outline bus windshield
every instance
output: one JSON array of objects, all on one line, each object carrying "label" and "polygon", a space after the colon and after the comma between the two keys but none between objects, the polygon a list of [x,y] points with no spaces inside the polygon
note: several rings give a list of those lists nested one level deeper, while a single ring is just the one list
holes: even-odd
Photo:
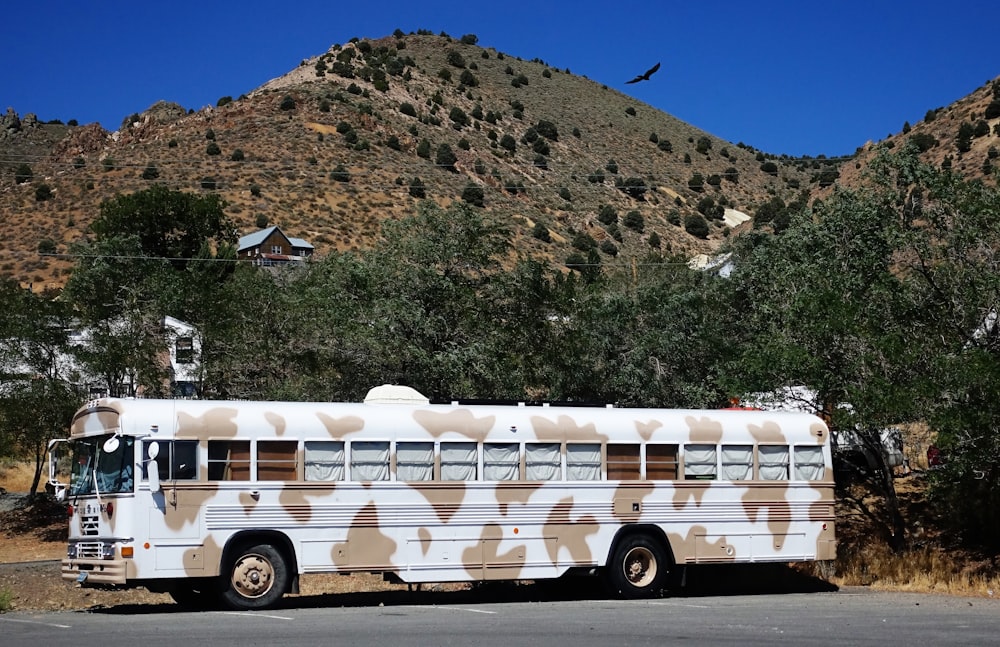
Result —
[{"label": "bus windshield", "polygon": [[124,493],[132,493],[134,485],[134,438],[119,435],[117,443],[107,443],[114,435],[105,435],[73,440],[69,443],[72,456],[72,466],[69,496],[72,497],[96,494],[100,495]]}]

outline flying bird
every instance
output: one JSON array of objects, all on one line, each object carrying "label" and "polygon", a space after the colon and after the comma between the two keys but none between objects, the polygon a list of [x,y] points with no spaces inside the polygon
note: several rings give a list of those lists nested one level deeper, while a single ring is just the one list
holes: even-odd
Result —
[{"label": "flying bird", "polygon": [[661,67],[659,62],[644,73],[626,82],[628,84],[636,83],[640,81],[644,81],[649,80],[652,75]]}]

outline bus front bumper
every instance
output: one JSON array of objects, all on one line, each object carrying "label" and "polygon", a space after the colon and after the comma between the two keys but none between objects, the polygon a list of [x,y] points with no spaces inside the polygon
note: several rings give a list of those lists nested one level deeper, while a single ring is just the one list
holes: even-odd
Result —
[{"label": "bus front bumper", "polygon": [[74,581],[83,587],[118,586],[126,584],[129,567],[129,560],[123,559],[63,559],[61,567],[62,579],[66,581]]}]

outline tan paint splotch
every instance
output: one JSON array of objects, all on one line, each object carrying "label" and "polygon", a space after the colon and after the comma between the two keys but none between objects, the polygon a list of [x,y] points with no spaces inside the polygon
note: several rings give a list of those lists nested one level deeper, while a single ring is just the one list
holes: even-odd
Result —
[{"label": "tan paint splotch", "polygon": [[245,516],[249,517],[257,506],[259,497],[258,498],[254,498],[249,491],[240,491],[238,496],[239,502],[243,509]]},{"label": "tan paint splotch", "polygon": [[[70,426],[70,436],[75,437],[83,435],[88,431],[114,431],[119,428],[122,409],[121,403],[117,401],[101,401],[86,409],[82,409],[75,414]],[[97,424],[97,429],[93,429],[95,420]]]},{"label": "tan paint splotch", "polygon": [[755,523],[759,521],[762,513],[766,512],[768,528],[772,534],[784,536],[788,534],[791,522],[791,507],[788,500],[789,487],[783,481],[776,481],[766,487],[759,487],[747,488],[742,498],[742,505],[749,520]]},{"label": "tan paint splotch", "polygon": [[182,486],[174,484],[164,487],[163,492],[166,502],[164,513],[164,523],[170,530],[181,531],[185,526],[197,523],[199,515],[203,512],[205,505],[217,495],[218,483],[206,483],[208,484],[186,485]]},{"label": "tan paint splotch", "polygon": [[579,424],[574,418],[568,415],[559,415],[555,421],[543,416],[537,415],[531,417],[531,423],[538,439],[551,442],[571,440],[577,442],[603,442],[607,440],[606,434],[599,434],[594,423]]},{"label": "tan paint splotch", "polygon": [[827,442],[829,439],[829,430],[827,425],[821,421],[818,421],[810,425],[810,434],[817,439],[818,442],[823,443]]},{"label": "tan paint splotch", "polygon": [[477,418],[471,410],[462,408],[443,413],[420,409],[413,411],[413,418],[417,423],[435,438],[439,438],[447,433],[456,433],[467,438],[478,441],[484,439],[495,424],[497,418],[493,415]]},{"label": "tan paint splotch", "polygon": [[372,501],[359,511],[352,521],[345,542],[334,543],[331,552],[331,559],[334,564],[347,570],[363,570],[367,569],[386,570],[394,570],[392,556],[397,550],[397,542],[381,531],[376,504]]},{"label": "tan paint splotch", "polygon": [[556,503],[549,515],[543,528],[544,537],[556,537],[558,542],[547,542],[547,548],[551,562],[557,565],[560,550],[564,548],[569,551],[571,563],[582,564],[594,563],[594,558],[587,542],[588,537],[597,533],[600,527],[593,515],[586,515],[573,520],[571,513],[573,509],[574,499],[570,496]]},{"label": "tan paint splotch", "polygon": [[[297,523],[306,524],[312,519],[313,512],[312,507],[312,503],[308,500],[307,496],[319,496],[317,492],[290,487],[284,487],[280,489],[279,498],[279,503],[287,514]],[[332,488],[325,492],[333,492]]]},{"label": "tan paint splotch", "polygon": [[700,506],[706,494],[710,488],[709,481],[680,481],[674,484],[673,493],[673,508],[676,510],[682,510],[691,500],[696,506]]},{"label": "tan paint splotch", "polygon": [[696,417],[694,416],[686,416],[685,421],[688,426],[689,432],[689,440],[693,443],[718,444],[721,440],[723,436],[723,428],[722,423],[707,416]]},{"label": "tan paint splotch", "polygon": [[408,484],[412,489],[420,494],[426,499],[441,522],[447,524],[461,507],[466,495],[466,483],[462,481],[451,481],[447,482],[428,482]]},{"label": "tan paint splotch", "polygon": [[504,553],[499,552],[500,543],[504,540],[503,530],[499,525],[489,524],[483,527],[479,542],[463,550],[462,555],[463,566],[472,579],[517,579],[524,564],[526,547],[523,543],[516,545]]},{"label": "tan paint splotch", "polygon": [[654,432],[663,426],[662,422],[655,420],[647,422],[637,421],[635,423],[637,431],[642,439],[647,442],[651,439]]},{"label": "tan paint splotch", "polygon": [[533,493],[539,489],[541,485],[528,482],[514,482],[506,483],[502,482],[498,483],[494,491],[498,506],[501,516],[507,517],[508,507],[512,504],[526,504]]},{"label": "tan paint splotch", "polygon": [[285,435],[287,424],[283,416],[272,412],[265,412],[265,420],[274,427],[275,435],[279,437]]},{"label": "tan paint splotch", "polygon": [[729,561],[735,561],[736,557],[725,535],[715,534],[709,534],[705,526],[695,525],[690,528],[686,535],[674,532],[668,533],[668,540],[671,546],[674,556],[685,556],[680,562],[689,562],[708,561],[712,562]]},{"label": "tan paint splotch", "polygon": [[432,541],[432,533],[425,527],[418,528],[418,538],[423,556],[426,557],[430,549]]},{"label": "tan paint splotch", "polygon": [[767,421],[760,425],[747,425],[751,435],[758,443],[788,444],[787,438],[779,424],[771,421]]},{"label": "tan paint splotch", "polygon": [[238,413],[237,408],[225,407],[215,407],[198,416],[178,411],[176,436],[183,436],[193,438],[206,438],[211,437],[224,438],[235,437],[238,432],[238,426],[235,420]]},{"label": "tan paint splotch", "polygon": [[340,418],[335,418],[322,412],[317,412],[317,417],[326,429],[331,438],[342,439],[352,433],[357,432],[364,428],[365,420],[357,416],[347,416]]}]

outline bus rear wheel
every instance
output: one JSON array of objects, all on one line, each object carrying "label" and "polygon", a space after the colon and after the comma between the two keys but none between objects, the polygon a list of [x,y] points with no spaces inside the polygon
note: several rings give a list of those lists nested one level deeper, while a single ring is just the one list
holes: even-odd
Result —
[{"label": "bus rear wheel", "polygon": [[644,534],[635,534],[623,538],[618,544],[606,569],[606,575],[608,586],[614,594],[627,598],[639,598],[650,597],[660,592],[668,575],[670,564],[661,543]]},{"label": "bus rear wheel", "polygon": [[269,544],[259,544],[250,546],[238,551],[228,570],[222,593],[222,601],[230,608],[236,610],[252,610],[272,607],[283,595],[290,580],[285,559],[279,550]]}]

